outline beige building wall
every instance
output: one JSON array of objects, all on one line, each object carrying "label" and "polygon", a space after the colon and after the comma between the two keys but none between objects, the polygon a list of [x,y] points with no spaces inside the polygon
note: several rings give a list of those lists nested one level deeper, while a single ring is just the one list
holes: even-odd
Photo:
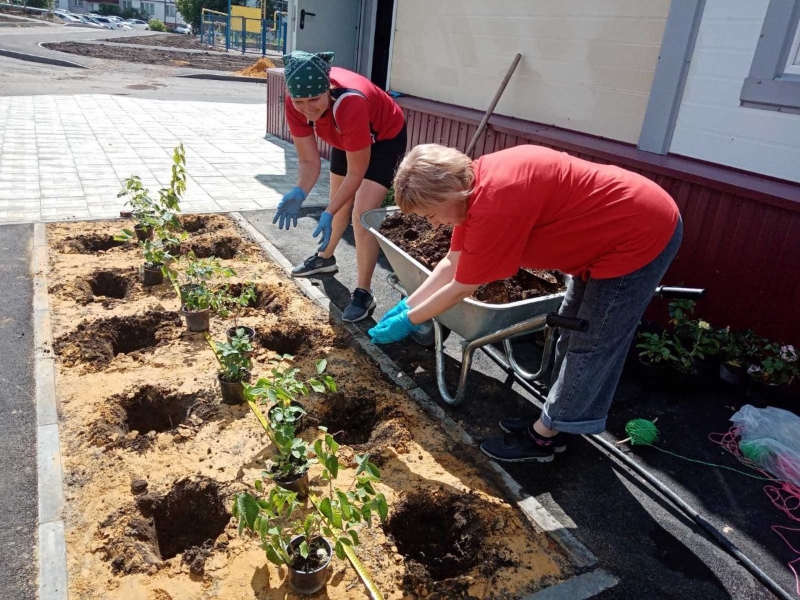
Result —
[{"label": "beige building wall", "polygon": [[523,57],[495,113],[547,124],[636,144],[640,132],[671,0],[399,0],[391,68],[391,89],[415,96],[482,110],[486,109],[515,54],[520,51]]}]

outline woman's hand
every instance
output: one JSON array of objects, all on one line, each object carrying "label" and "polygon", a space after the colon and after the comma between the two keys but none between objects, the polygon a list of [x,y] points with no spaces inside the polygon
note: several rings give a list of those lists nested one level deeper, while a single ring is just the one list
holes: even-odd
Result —
[{"label": "woman's hand", "polygon": [[274,224],[278,223],[279,229],[284,229],[289,230],[290,226],[297,226],[297,219],[299,215],[299,211],[306,196],[305,192],[300,188],[296,186],[284,195],[278,206],[272,222]]}]

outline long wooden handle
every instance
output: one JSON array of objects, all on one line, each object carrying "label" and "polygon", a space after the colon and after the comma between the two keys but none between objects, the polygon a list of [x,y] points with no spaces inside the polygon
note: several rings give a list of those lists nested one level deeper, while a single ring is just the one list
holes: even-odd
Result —
[{"label": "long wooden handle", "polygon": [[522,56],[520,53],[517,53],[512,62],[493,99],[483,117],[475,133],[466,150],[465,154],[470,156],[476,144],[505,89]]}]

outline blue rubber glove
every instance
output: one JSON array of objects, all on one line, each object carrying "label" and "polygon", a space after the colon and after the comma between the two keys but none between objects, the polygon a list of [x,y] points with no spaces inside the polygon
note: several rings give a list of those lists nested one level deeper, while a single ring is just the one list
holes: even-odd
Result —
[{"label": "blue rubber glove", "polygon": [[300,187],[293,187],[282,199],[279,203],[274,217],[272,223],[274,224],[278,223],[279,229],[284,229],[289,230],[290,224],[296,227],[300,209],[306,197],[305,193]]},{"label": "blue rubber glove", "polygon": [[388,319],[400,313],[405,310],[409,310],[407,303],[407,299],[408,298],[404,297],[392,308],[382,317],[378,324],[385,322]]},{"label": "blue rubber glove", "polygon": [[318,225],[312,234],[314,238],[321,234],[320,243],[317,250],[319,252],[324,252],[329,244],[332,232],[332,226],[333,214],[325,210],[320,216]]},{"label": "blue rubber glove", "polygon": [[390,343],[399,341],[405,338],[413,331],[417,330],[420,327],[411,323],[408,317],[408,310],[403,310],[402,312],[382,321],[377,325],[369,330],[368,333],[373,343],[380,344]]}]

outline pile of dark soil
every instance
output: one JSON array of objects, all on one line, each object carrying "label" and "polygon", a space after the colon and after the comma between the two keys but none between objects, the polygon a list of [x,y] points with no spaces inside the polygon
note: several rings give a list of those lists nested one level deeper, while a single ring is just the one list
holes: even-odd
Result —
[{"label": "pile of dark soil", "polygon": [[[444,226],[434,229],[427,220],[416,215],[404,215],[398,212],[385,218],[380,228],[381,233],[425,266],[431,270],[444,258],[449,250],[452,231],[452,226]],[[504,304],[557,293],[565,289],[563,274],[557,271],[520,269],[514,277],[482,285],[472,296],[479,301],[494,304]]]}]

